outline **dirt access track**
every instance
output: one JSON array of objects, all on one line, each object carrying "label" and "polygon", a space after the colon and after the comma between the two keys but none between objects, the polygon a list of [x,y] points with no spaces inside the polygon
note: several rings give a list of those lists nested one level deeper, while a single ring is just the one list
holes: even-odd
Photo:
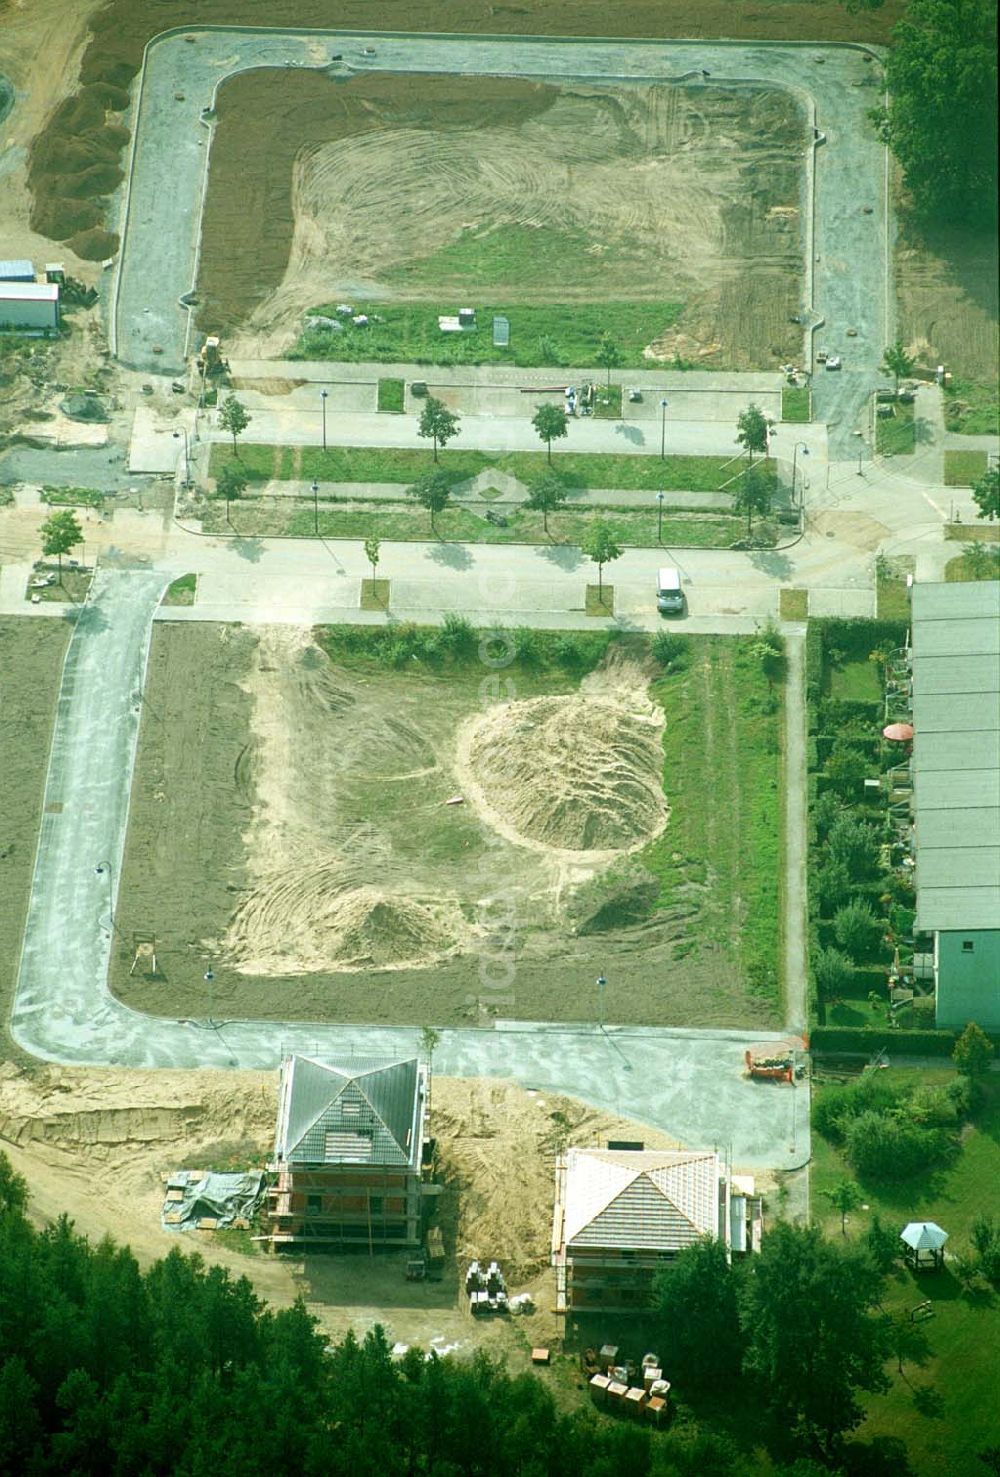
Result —
[{"label": "dirt access track", "polygon": [[[343,78],[379,73],[509,77],[532,81],[704,88],[706,71],[721,86],[754,85],[789,89],[798,100],[814,137],[803,161],[804,314],[824,325],[823,343],[847,352],[844,372],[817,380],[816,417],[842,428],[843,454],[849,454],[851,433],[891,331],[886,151],[875,138],[866,112],[881,96],[881,67],[870,50],[854,46],[811,48],[779,44],[563,41],[331,32],[285,34],[221,29],[163,36],[149,46],[140,85],[111,321],[111,348],[124,363],[152,372],[179,371],[191,346],[193,314],[181,300],[195,288],[217,89],[225,78],[258,68],[332,68]],[[806,329],[802,360],[811,363],[812,340]]]}]

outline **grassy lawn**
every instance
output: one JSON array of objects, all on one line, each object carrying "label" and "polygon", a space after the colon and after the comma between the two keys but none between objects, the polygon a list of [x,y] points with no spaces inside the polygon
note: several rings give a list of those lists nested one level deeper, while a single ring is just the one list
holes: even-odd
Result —
[{"label": "grassy lawn", "polygon": [[194,604],[197,585],[197,574],[189,573],[173,581],[165,593],[161,603],[166,606],[190,606]]},{"label": "grassy lawn", "polygon": [[[657,548],[658,517],[655,509],[604,508],[598,505],[568,509],[549,516],[549,533],[544,530],[542,515],[520,505],[507,505],[507,526],[492,524],[485,520],[486,503],[482,510],[452,504],[437,515],[432,526],[429,513],[409,502],[346,502],[319,506],[319,535],[328,538],[363,539],[375,533],[384,540],[429,540],[483,543],[578,544],[588,525],[599,517],[607,521],[619,543],[632,547]],[[243,536],[313,537],[314,531],[312,498],[244,498],[232,504],[228,525],[224,503],[209,501],[201,512],[204,532],[232,531]],[[729,547],[743,532],[742,520],[727,514],[676,514],[663,517],[661,547]]]},{"label": "grassy lawn", "polygon": [[947,430],[967,434],[1000,434],[1000,398],[996,382],[986,382],[954,378],[944,393],[945,424]]},{"label": "grassy lawn", "polygon": [[808,589],[782,588],[779,597],[781,619],[786,620],[799,621],[808,619]]},{"label": "grassy lawn", "polygon": [[604,583],[601,588],[593,584],[587,584],[585,599],[585,615],[593,617],[609,617],[614,615],[615,586]]},{"label": "grassy lawn", "polygon": [[378,380],[377,401],[377,410],[392,413],[402,413],[404,406],[404,399],[405,385],[403,380],[398,378],[382,378]]},{"label": "grassy lawn", "polygon": [[911,556],[902,556],[891,560],[877,560],[876,589],[877,604],[876,613],[877,619],[910,621],[910,605],[905,575],[914,571],[915,561]]},{"label": "grassy lawn", "polygon": [[[907,1311],[926,1298],[932,1302],[935,1316],[922,1325],[933,1353],[923,1370],[906,1365],[906,1378],[900,1378],[894,1364],[886,1365],[893,1382],[888,1394],[866,1398],[867,1420],[857,1434],[863,1440],[892,1435],[906,1442],[913,1471],[923,1477],[944,1477],[981,1470],[975,1453],[1000,1441],[1000,1403],[996,1398],[997,1367],[1000,1362],[1000,1296],[966,1298],[947,1266],[943,1272],[914,1274],[906,1270],[889,1279],[883,1304],[888,1312]],[[953,1166],[903,1186],[862,1185],[868,1209],[855,1211],[848,1218],[848,1239],[858,1239],[875,1212],[888,1225],[901,1229],[910,1218],[935,1220],[950,1234],[949,1253],[965,1253],[973,1218],[984,1210],[996,1209],[996,1187],[1000,1181],[1000,1079],[990,1077],[982,1103],[964,1133],[962,1153]],[[812,1214],[831,1236],[840,1237],[840,1218],[822,1194],[843,1178],[854,1178],[840,1151],[814,1132],[811,1178]],[[926,1085],[947,1084],[955,1075],[950,1065],[916,1069],[888,1068],[894,1080],[911,1079]],[[814,1083],[814,1103],[825,1089]]]},{"label": "grassy lawn", "polygon": [[875,663],[867,660],[844,662],[838,665],[827,666],[828,682],[828,696],[841,701],[882,702],[882,690],[878,669]]},{"label": "grassy lawn", "polygon": [[619,419],[622,413],[622,387],[617,385],[599,387],[595,393],[594,415],[598,418]]},{"label": "grassy lawn", "polygon": [[970,582],[1000,579],[1000,550],[980,545],[970,546],[969,551],[948,561],[945,568],[945,582]]},{"label": "grassy lawn", "polygon": [[914,404],[899,401],[894,404],[895,413],[893,417],[884,419],[876,418],[876,453],[883,455],[901,455],[912,454],[915,448]]},{"label": "grassy lawn", "polygon": [[988,461],[986,452],[981,450],[967,450],[945,449],[944,454],[944,483],[949,486],[970,487],[984,475],[987,469]]},{"label": "grassy lawn", "polygon": [[952,541],[994,543],[1000,541],[1000,524],[985,522],[976,522],[971,524],[952,523],[945,526],[945,539]]},{"label": "grassy lawn", "polygon": [[[286,448],[249,444],[240,446],[236,460],[251,480],[318,480],[322,482],[372,482],[410,484],[434,466],[429,451],[411,448]],[[642,456],[554,452],[551,466],[569,488],[631,490],[717,491],[734,477],[736,467],[729,458],[710,456]],[[448,449],[439,452],[439,466],[456,482],[471,478],[486,469],[497,468],[529,483],[549,469],[545,451],[497,453]],[[212,447],[209,472],[214,478],[233,458],[231,447],[219,442]],[[766,464],[773,477],[774,463]]]},{"label": "grassy lawn", "polygon": [[[25,592],[25,599],[33,603],[46,603],[50,602],[63,603],[80,603],[85,599],[93,577],[93,570],[74,569],[64,566],[60,577],[55,566],[36,566]],[[51,583],[36,589],[31,588],[31,579],[44,577],[50,574],[56,574],[55,580]]]},{"label": "grassy lawn", "polygon": [[377,579],[363,579],[361,585],[360,606],[361,610],[388,610],[390,598],[390,580]]},{"label": "grassy lawn", "polygon": [[[369,314],[369,325],[356,329],[348,319],[341,332],[313,328],[303,333],[288,357],[352,362],[367,361],[445,365],[503,363],[529,367],[566,365],[576,367],[594,366],[601,336],[608,332],[622,351],[622,367],[649,368],[643,350],[678,319],[684,304],[670,302],[483,305],[476,302],[477,327],[457,333],[441,334],[437,317],[457,311],[454,300],[446,303],[355,304],[356,314]],[[505,315],[510,321],[510,346],[496,349],[492,341],[492,316]],[[336,304],[324,304],[309,310],[311,314],[336,317]],[[494,233],[477,245],[503,247],[504,233]],[[419,272],[430,262],[440,274],[438,256],[411,264],[410,271]],[[444,249],[461,254],[470,250],[464,240]],[[586,258],[574,257],[574,271]]]},{"label": "grassy lawn", "polygon": [[811,419],[811,392],[807,386],[783,386],[782,391],[781,419],[785,422],[800,423],[808,423]]},{"label": "grassy lawn", "polygon": [[689,943],[690,951],[715,960],[720,971],[737,966],[749,994],[778,1009],[779,993],[781,858],[780,827],[780,701],[770,691],[753,651],[753,639],[684,638],[688,659],[654,684],[653,691],[668,715],[664,735],[664,787],[672,817],[666,832],[636,857],[660,882],[660,906],[694,907]]},{"label": "grassy lawn", "polygon": [[62,506],[81,506],[103,508],[105,496],[100,490],[81,487],[57,487],[48,485],[43,487],[41,494],[41,501],[47,504]]}]

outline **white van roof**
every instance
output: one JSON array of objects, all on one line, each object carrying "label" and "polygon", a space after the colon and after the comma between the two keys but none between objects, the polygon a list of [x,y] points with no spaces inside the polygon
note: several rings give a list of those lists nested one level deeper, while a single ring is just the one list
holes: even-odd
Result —
[{"label": "white van roof", "polygon": [[658,571],[657,584],[657,588],[661,590],[675,588],[680,588],[680,578],[679,571],[673,567],[662,568]]}]

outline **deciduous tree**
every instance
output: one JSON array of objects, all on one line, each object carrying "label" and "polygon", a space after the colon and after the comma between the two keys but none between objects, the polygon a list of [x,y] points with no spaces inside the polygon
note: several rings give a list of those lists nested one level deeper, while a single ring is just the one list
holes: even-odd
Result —
[{"label": "deciduous tree", "polygon": [[568,435],[568,417],[564,407],[546,403],[538,406],[532,420],[532,424],[540,438],[546,443],[549,463],[552,457],[551,446],[553,440],[564,438]]},{"label": "deciduous tree", "polygon": [[773,424],[754,402],[738,415],[736,440],[745,448],[752,468],[754,455],[765,455],[767,450],[769,432]]},{"label": "deciduous tree", "polygon": [[915,360],[907,353],[901,340],[897,339],[894,343],[885,349],[880,367],[885,374],[893,376],[895,392],[898,396],[900,378],[911,375],[915,366]]},{"label": "deciduous tree", "polygon": [[984,1075],[989,1069],[995,1050],[993,1043],[977,1023],[969,1022],[958,1039],[952,1052],[952,1059],[959,1071],[974,1081]]},{"label": "deciduous tree", "polygon": [[770,510],[772,503],[772,492],[771,479],[763,468],[751,464],[744,471],[737,484],[733,499],[734,510],[738,513],[746,513],[747,521],[747,537],[751,536],[754,516],[764,517]]},{"label": "deciduous tree", "polygon": [[364,540],[364,547],[365,555],[372,568],[372,578],[374,582],[377,575],[377,568],[380,558],[380,539],[375,535],[371,535]]},{"label": "deciduous tree", "polygon": [[238,456],[237,439],[250,424],[252,419],[241,402],[234,395],[229,395],[222,405],[218,415],[219,426],[233,436],[233,454]]},{"label": "deciduous tree", "polygon": [[991,226],[996,221],[997,199],[997,0],[910,0],[903,18],[896,26],[886,60],[888,106],[874,109],[871,116],[901,164],[917,211],[925,221]]},{"label": "deciduous tree", "polygon": [[226,517],[227,523],[231,523],[230,512],[231,501],[240,499],[249,484],[249,479],[243,467],[234,463],[226,463],[221,467],[216,479],[216,494],[224,498],[226,503]]},{"label": "deciduous tree", "polygon": [[833,1207],[841,1216],[841,1225],[842,1235],[846,1238],[846,1218],[848,1214],[862,1204],[862,1194],[860,1189],[854,1181],[842,1179],[830,1189],[821,1192],[825,1198],[829,1199]]},{"label": "deciduous tree", "polygon": [[542,513],[544,532],[548,532],[548,516],[565,505],[568,494],[568,490],[560,477],[556,474],[550,471],[529,485],[526,506]]},{"label": "deciduous tree", "polygon": [[48,557],[57,556],[60,576],[61,577],[61,557],[83,541],[83,531],[72,509],[62,509],[51,514],[42,524],[40,530],[43,556]]},{"label": "deciduous tree", "polygon": [[447,506],[451,495],[451,481],[447,473],[439,470],[426,473],[417,480],[408,490],[409,494],[430,513],[432,530],[435,530],[435,516]]},{"label": "deciduous tree", "polygon": [[603,592],[602,577],[604,565],[621,557],[623,551],[615,539],[610,525],[603,519],[596,519],[587,528],[581,541],[581,550],[598,566],[598,599],[603,604]]},{"label": "deciduous tree", "polygon": [[438,462],[438,449],[447,445],[448,442],[460,433],[459,416],[448,409],[441,400],[434,397],[428,397],[423,406],[418,422],[418,434],[421,438],[433,440],[433,461]]},{"label": "deciduous tree", "polygon": [[676,1367],[685,1370],[685,1382],[700,1392],[712,1390],[724,1399],[726,1388],[740,1378],[740,1330],[738,1296],[739,1266],[728,1261],[723,1243],[706,1237],[682,1251],[675,1261],[658,1273],[654,1285],[654,1306],[662,1327],[661,1339]]},{"label": "deciduous tree", "polygon": [[618,345],[606,331],[601,337],[598,350],[595,356],[596,363],[607,370],[607,385],[610,390],[611,382],[611,372],[621,364],[623,355]]},{"label": "deciduous tree", "polygon": [[978,508],[978,517],[990,519],[1000,518],[1000,467],[994,466],[986,471],[973,485],[972,496]]}]

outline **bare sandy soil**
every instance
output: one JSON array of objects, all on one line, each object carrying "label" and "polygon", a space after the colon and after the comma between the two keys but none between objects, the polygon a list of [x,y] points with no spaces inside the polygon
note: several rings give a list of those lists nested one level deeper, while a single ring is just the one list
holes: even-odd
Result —
[{"label": "bare sandy soil", "polygon": [[[554,1343],[559,1326],[551,1311],[553,1292],[549,1267],[555,1155],[565,1144],[604,1145],[610,1136],[643,1140],[649,1147],[672,1147],[675,1142],[656,1130],[602,1113],[573,1099],[532,1093],[500,1080],[433,1079],[430,1128],[438,1143],[440,1179],[446,1188],[437,1203],[448,1260],[442,1283],[414,1285],[404,1281],[404,1256],[333,1255],[304,1257],[251,1255],[210,1232],[170,1233],[159,1227],[164,1174],[178,1168],[224,1167],[228,1163],[263,1167],[273,1147],[278,1074],[77,1069],[42,1066],[21,1072],[11,1063],[0,1063],[0,1148],[29,1183],[31,1217],[42,1225],[65,1213],[94,1242],[106,1235],[129,1245],[143,1266],[179,1247],[250,1278],[259,1294],[280,1308],[300,1294],[331,1336],[383,1322],[393,1339],[441,1346],[479,1343],[522,1359],[524,1342]],[[470,1256],[499,1258],[518,1290],[531,1290],[539,1306],[535,1317],[508,1325],[472,1323],[461,1305],[459,1278]]]},{"label": "bare sandy soil", "polygon": [[[578,685],[564,678],[518,676],[516,702],[491,713],[495,753],[478,761],[488,784],[473,785],[459,751],[462,728],[482,711],[478,675],[380,672],[334,665],[307,634],[284,627],[261,632],[194,625],[155,628],[120,896],[112,982],[121,999],[156,1014],[428,1024],[486,1024],[498,1015],[557,1020],[593,1019],[593,978],[606,972],[608,1018],[631,1022],[732,1024],[757,1018],[731,959],[707,940],[695,959],[682,947],[697,900],[592,921],[591,888],[612,862],[669,824],[659,779],[658,724],[640,673],[627,668]],[[155,933],[160,976],[128,975],[137,936]],[[528,727],[535,698],[564,715],[551,732]],[[575,732],[574,772],[557,773]],[[486,989],[480,980],[507,978],[513,964],[510,987]],[[636,742],[619,753],[616,737],[627,728]],[[487,778],[494,762],[506,778]]]},{"label": "bare sandy soil", "polygon": [[[342,297],[443,301],[474,291],[488,301],[571,302],[599,293],[609,301],[666,300],[692,302],[680,325],[650,345],[653,354],[765,364],[783,350],[802,272],[799,203],[803,135],[797,104],[783,90],[575,85],[541,87],[502,79],[382,75],[334,83],[323,74],[260,72],[236,76],[221,89],[200,267],[206,325],[230,331],[244,321],[254,354],[280,353],[294,340],[307,307]],[[268,134],[257,150],[246,132]]]},{"label": "bare sandy soil", "polygon": [[933,368],[941,362],[961,377],[995,384],[1000,370],[1000,325],[998,321],[998,257],[996,236],[942,232],[937,239],[929,239],[908,225],[903,225],[896,251],[897,291],[901,337],[922,366]]}]

